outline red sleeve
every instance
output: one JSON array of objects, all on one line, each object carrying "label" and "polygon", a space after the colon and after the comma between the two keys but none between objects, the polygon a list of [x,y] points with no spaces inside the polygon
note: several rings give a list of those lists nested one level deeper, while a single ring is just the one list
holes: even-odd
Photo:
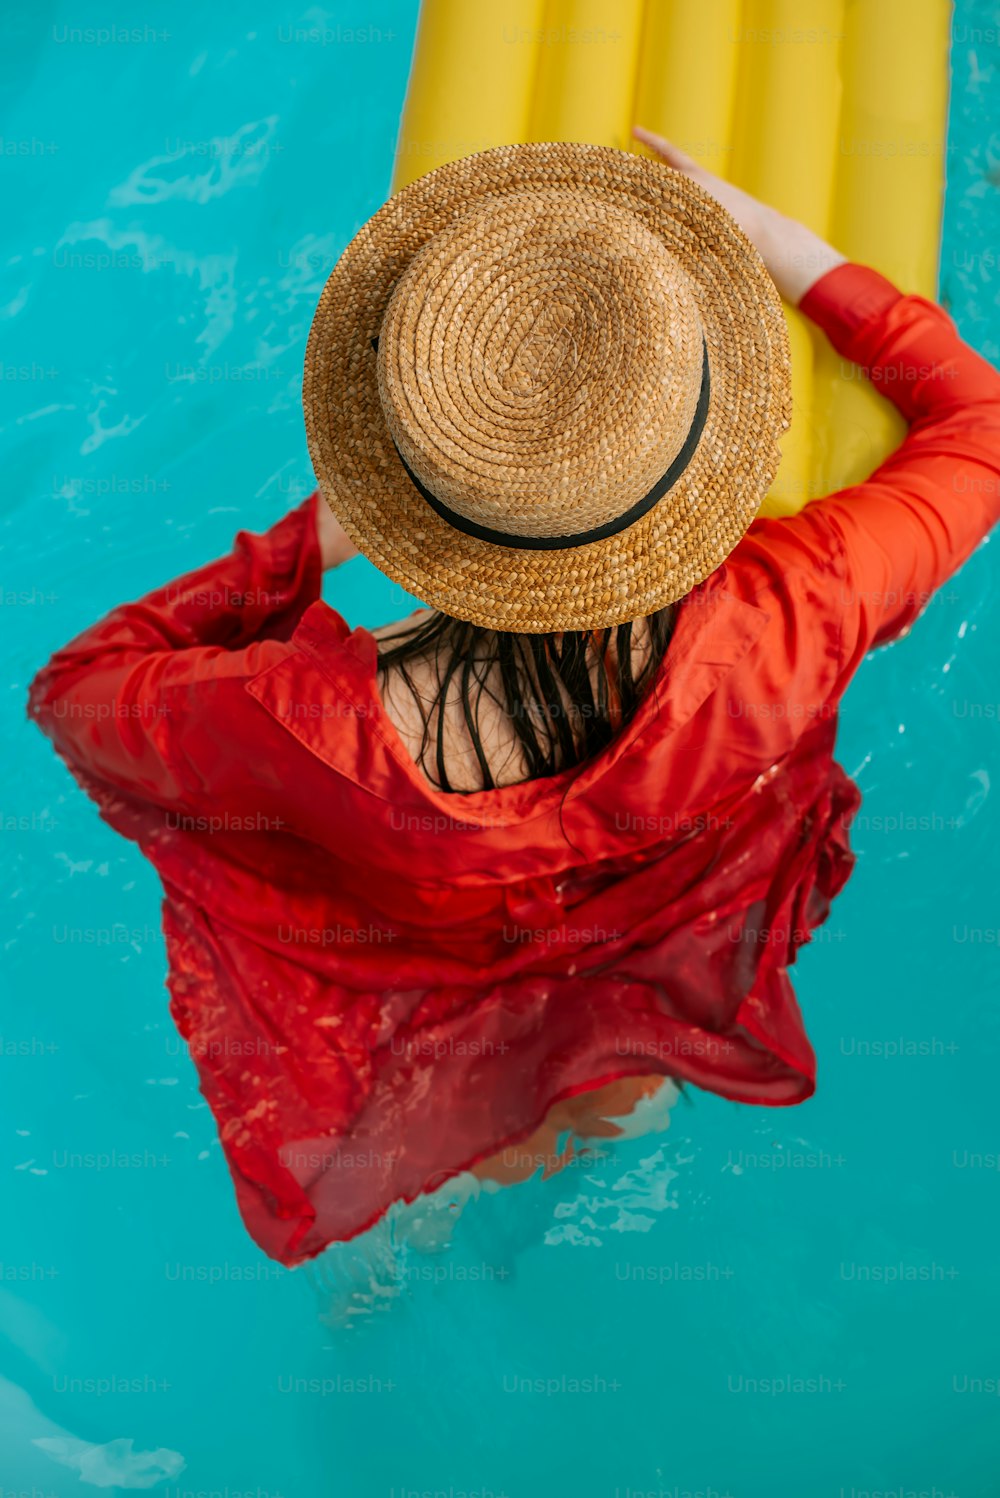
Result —
[{"label": "red sleeve", "polygon": [[28,712],[71,766],[104,784],[165,807],[212,799],[211,764],[187,751],[206,739],[201,719],[219,708],[220,688],[244,681],[261,669],[268,641],[287,641],[307,608],[321,596],[322,568],[316,527],[314,494],[262,535],[240,531],[231,553],[133,602],[116,609],[55,653],[30,684]]},{"label": "red sleeve", "polygon": [[864,482],[808,504],[799,515],[776,524],[794,527],[805,544],[843,552],[845,583],[833,605],[840,615],[843,646],[841,681],[845,682],[870,647],[899,635],[987,534],[1000,515],[1000,374],[962,340],[951,317],[938,305],[917,295],[904,295],[879,273],[864,265],[845,263],[824,274],[802,300],[801,310],[825,332],[836,350],[862,367],[878,391],[896,406],[911,426],[903,443]]}]

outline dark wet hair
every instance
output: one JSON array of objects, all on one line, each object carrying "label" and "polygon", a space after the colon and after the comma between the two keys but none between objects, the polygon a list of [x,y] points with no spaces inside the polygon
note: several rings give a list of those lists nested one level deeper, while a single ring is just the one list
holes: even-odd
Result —
[{"label": "dark wet hair", "polygon": [[[636,678],[632,673],[632,623],[594,632],[568,631],[561,634],[524,634],[481,628],[436,611],[429,618],[379,646],[378,671],[381,678],[394,668],[403,677],[420,711],[423,725],[418,764],[442,791],[453,792],[444,763],[444,708],[456,679],[465,725],[475,752],[483,782],[479,789],[496,789],[494,775],[483,748],[479,727],[480,706],[484,694],[504,710],[514,727],[526,768],[526,780],[552,776],[589,760],[605,749],[634,715],[670,644],[677,606],[668,606],[648,616],[648,654]],[[437,688],[430,700],[421,697],[406,667],[417,659],[437,660]],[[434,776],[426,763],[432,740],[434,744]],[[592,684],[590,667],[596,661],[596,683]]]}]

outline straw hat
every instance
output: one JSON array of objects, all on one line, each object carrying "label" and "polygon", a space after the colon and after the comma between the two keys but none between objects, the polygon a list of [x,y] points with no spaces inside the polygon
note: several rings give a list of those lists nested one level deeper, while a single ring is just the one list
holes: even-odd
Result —
[{"label": "straw hat", "polygon": [[682,597],[720,564],[746,531],[775,475],[791,411],[788,337],[779,295],[756,249],[727,211],[682,173],[631,153],[581,143],[500,146],[439,167],[392,196],[349,243],[323,289],[307,344],[303,396],[309,451],[324,496],[358,550],[419,600],[458,618],[495,629],[533,633],[604,627],[644,615]]}]

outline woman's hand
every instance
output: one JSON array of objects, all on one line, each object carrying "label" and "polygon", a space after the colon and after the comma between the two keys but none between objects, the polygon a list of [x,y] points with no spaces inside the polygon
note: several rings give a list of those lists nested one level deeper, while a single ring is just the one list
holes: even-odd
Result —
[{"label": "woman's hand", "polygon": [[707,170],[663,137],[636,125],[632,134],[670,167],[683,172],[717,200],[732,216],[755,245],[784,300],[795,307],[814,283],[835,266],[844,263],[847,258],[806,227]]},{"label": "woman's hand", "polygon": [[328,570],[358,554],[357,548],[352,543],[320,490],[316,503],[316,521],[317,533],[321,554],[323,571]]}]

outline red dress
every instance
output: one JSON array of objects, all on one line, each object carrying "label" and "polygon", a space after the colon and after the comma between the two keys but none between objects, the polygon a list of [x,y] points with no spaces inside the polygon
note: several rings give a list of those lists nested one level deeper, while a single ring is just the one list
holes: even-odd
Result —
[{"label": "red dress", "polygon": [[382,708],[375,678],[376,641],[323,602],[313,496],[260,537],[241,531],[230,555],[112,613],[55,654],[31,685],[30,711],[114,828],[137,842],[162,876],[172,1015],[189,1045],[220,1132],[247,1229],[265,1252],[291,1265],[370,1226],[396,1198],[411,1198],[535,1129],[556,1100],[630,1074],[668,1073],[745,1103],[796,1104],[814,1091],[815,1063],[786,970],[851,871],[847,827],[860,795],[832,757],[839,698],[867,649],[898,634],[986,534],[1000,511],[1000,375],[961,341],[949,316],[930,301],[902,294],[871,268],[845,264],[824,275],[802,304],[843,356],[865,367],[912,425],[905,441],[866,483],[810,504],[793,519],[757,521],[726,563],[684,601],[664,665],[634,719],[598,759],[553,778],[466,796],[436,792],[411,760]]}]

